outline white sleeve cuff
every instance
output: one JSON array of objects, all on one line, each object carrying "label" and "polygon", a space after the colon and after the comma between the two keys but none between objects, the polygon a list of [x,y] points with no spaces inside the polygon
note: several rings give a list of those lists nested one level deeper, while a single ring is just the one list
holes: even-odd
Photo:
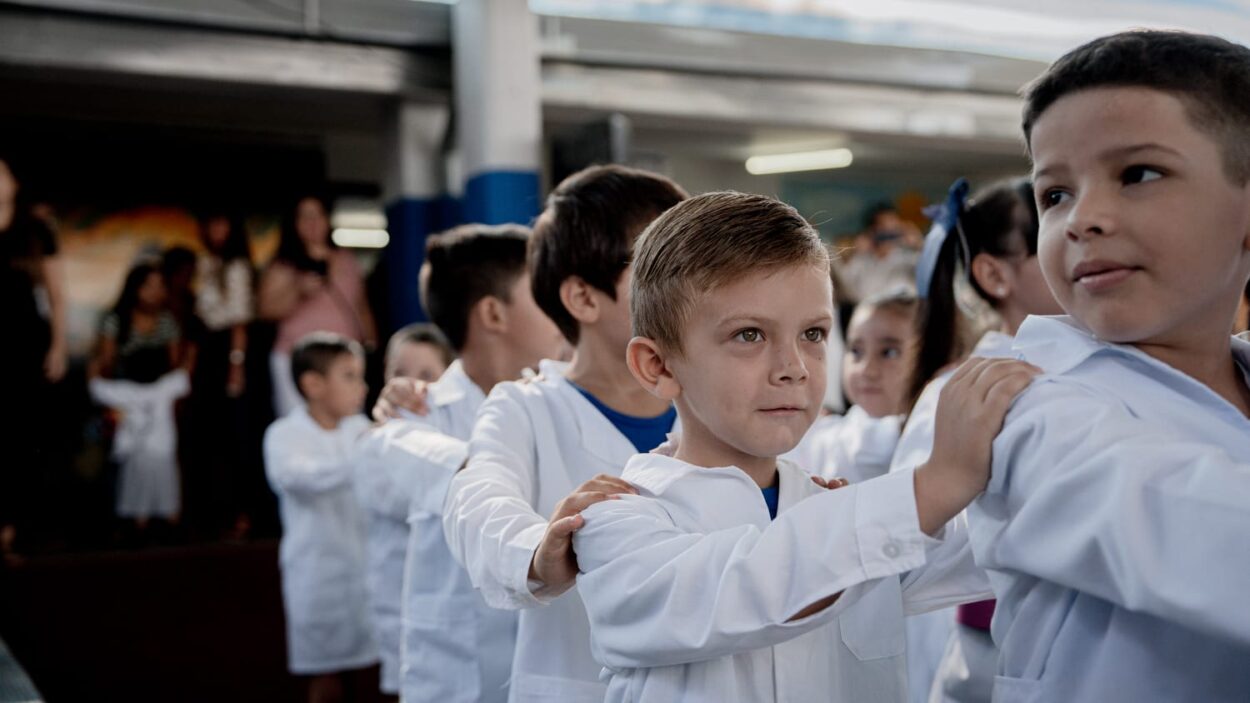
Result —
[{"label": "white sleeve cuff", "polygon": [[925,562],[928,539],[920,530],[912,471],[903,471],[882,476],[859,484],[856,499],[856,533],[862,566],[869,579],[892,575],[922,566]]}]

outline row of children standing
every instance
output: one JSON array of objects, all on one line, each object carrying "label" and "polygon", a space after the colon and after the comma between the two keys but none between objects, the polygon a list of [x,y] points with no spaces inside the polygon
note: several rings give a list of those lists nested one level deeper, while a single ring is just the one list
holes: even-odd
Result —
[{"label": "row of children standing", "polygon": [[[1060,59],[1026,94],[1025,134],[1035,166],[1033,181],[995,185],[967,199],[966,184],[955,184],[919,259],[916,299],[894,294],[865,301],[850,320],[844,381],[855,409],[818,421],[834,314],[827,249],[797,211],[771,198],[727,192],[690,197],[664,177],[617,167],[589,168],[557,186],[528,238],[521,230],[469,226],[431,239],[420,286],[427,310],[461,357],[414,398],[399,381],[372,430],[359,415],[364,392],[359,350],[339,338],[311,337],[297,345],[291,366],[308,407],[272,426],[266,440],[268,472],[284,503],[283,573],[292,671],[312,675],[312,697],[342,695],[345,672],[382,658],[382,690],[408,701],[905,701],[926,678],[909,664],[942,658],[930,700],[1245,700],[1250,629],[1240,598],[1250,584],[1244,529],[1250,494],[1250,343],[1228,337],[1250,275],[1249,50],[1212,37],[1139,31],[1100,39]],[[999,316],[1000,326],[971,345],[956,308],[961,281]],[[962,606],[942,653],[925,651],[935,629],[907,617]],[[539,361],[559,353],[556,329],[575,350],[571,363]]]}]

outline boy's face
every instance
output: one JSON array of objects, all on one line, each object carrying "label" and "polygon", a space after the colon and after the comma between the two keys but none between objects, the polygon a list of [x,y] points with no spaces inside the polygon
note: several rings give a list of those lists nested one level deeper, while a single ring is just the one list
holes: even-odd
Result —
[{"label": "boy's face", "polygon": [[1168,93],[1142,88],[1097,88],[1069,94],[1056,102],[1039,117],[1031,134],[1035,186],[1040,212],[1039,259],[1046,279],[1062,307],[1101,338],[1110,342],[1178,346],[1208,337],[1215,329],[1226,330],[1250,268],[1250,188],[1231,182],[1224,170],[1222,144],[1192,124],[1181,101]]},{"label": "boy's face", "polygon": [[818,415],[826,385],[827,336],[832,324],[832,290],[827,270],[804,264],[748,275],[701,295],[691,310],[683,336],[683,354],[669,356],[666,363],[680,388],[676,401],[683,425],[682,445],[699,444],[699,453],[720,465],[743,465],[751,459],[773,458],[795,447]]},{"label": "boy's face", "polygon": [[847,347],[843,363],[843,385],[852,403],[859,406],[872,417],[883,417],[901,413],[914,354],[912,322],[903,314],[890,309],[864,308],[853,314],[848,330]]},{"label": "boy's face", "polygon": [[412,378],[427,382],[437,381],[446,369],[442,351],[434,345],[424,342],[405,342],[396,348],[392,358],[388,359],[387,380],[396,377]]},{"label": "boy's face", "polygon": [[364,360],[354,354],[344,353],[334,358],[324,375],[311,372],[304,374],[303,390],[310,405],[315,404],[334,417],[340,419],[360,413],[363,409],[367,391]]},{"label": "boy's face", "polygon": [[523,368],[536,368],[540,360],[557,358],[566,344],[558,327],[541,309],[533,299],[529,274],[524,272],[514,282],[510,291],[510,301],[507,305],[508,324],[504,349],[510,356],[510,365],[515,371],[517,378]]}]

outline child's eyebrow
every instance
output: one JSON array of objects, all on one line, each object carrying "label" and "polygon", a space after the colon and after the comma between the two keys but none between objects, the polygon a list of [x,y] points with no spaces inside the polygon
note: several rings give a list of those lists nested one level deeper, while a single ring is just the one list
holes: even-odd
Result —
[{"label": "child's eyebrow", "polygon": [[1140,143],[1111,148],[1103,151],[1099,155],[1101,159],[1106,160],[1129,157],[1141,152],[1148,151],[1161,151],[1180,158],[1185,158],[1183,154],[1177,150],[1162,144],[1151,142]]}]

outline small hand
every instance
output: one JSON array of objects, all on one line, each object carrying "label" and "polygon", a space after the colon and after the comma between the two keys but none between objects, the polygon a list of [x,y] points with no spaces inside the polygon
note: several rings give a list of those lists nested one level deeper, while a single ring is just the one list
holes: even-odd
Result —
[{"label": "small hand", "polygon": [[814,475],[810,477],[813,482],[822,487],[831,490],[835,490],[849,485],[849,481],[845,478],[835,477],[827,480]]},{"label": "small hand", "polygon": [[637,490],[630,484],[618,477],[601,474],[582,484],[556,506],[542,540],[533,555],[528,578],[542,582],[544,590],[560,592],[572,586],[578,573],[578,567],[572,547],[572,535],[584,525],[584,519],[580,514],[582,510],[596,503],[617,498],[621,494],[637,494]]},{"label": "small hand", "polygon": [[428,384],[421,380],[403,377],[396,377],[387,382],[370,414],[376,422],[383,423],[390,419],[401,417],[401,411],[405,410],[417,415],[424,416],[430,412],[427,402]]}]

